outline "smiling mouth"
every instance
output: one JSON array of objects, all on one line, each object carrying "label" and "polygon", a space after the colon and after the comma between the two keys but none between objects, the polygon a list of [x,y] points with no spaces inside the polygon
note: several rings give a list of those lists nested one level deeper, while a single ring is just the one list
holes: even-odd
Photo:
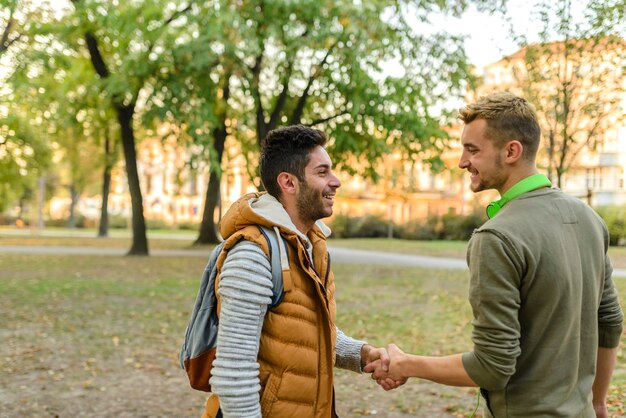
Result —
[{"label": "smiling mouth", "polygon": [[333,201],[334,201],[334,196],[336,195],[332,194],[322,194],[323,198]]}]

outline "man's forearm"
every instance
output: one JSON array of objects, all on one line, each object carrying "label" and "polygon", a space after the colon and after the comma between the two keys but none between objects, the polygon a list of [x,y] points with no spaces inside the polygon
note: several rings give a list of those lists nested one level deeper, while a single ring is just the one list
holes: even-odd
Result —
[{"label": "man's forearm", "polygon": [[617,352],[617,348],[607,348],[599,347],[597,355],[597,365],[596,374],[592,389],[593,395],[593,401],[594,405],[602,404],[606,403],[606,399],[610,382],[616,362]]},{"label": "man's forearm", "polygon": [[[453,386],[476,387],[478,386],[470,377],[463,366],[461,354],[439,357],[421,356],[406,354],[399,359],[396,370],[400,369],[403,377],[416,377],[429,380],[438,383]],[[395,366],[392,359],[392,370]]]}]

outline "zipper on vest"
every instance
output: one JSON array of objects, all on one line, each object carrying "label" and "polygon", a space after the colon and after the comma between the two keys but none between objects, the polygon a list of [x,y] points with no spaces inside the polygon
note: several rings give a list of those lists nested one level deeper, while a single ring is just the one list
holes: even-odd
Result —
[{"label": "zipper on vest", "polygon": [[328,287],[327,286],[329,276],[331,268],[331,261],[330,254],[331,253],[327,252],[327,267],[325,276],[324,281],[324,288]]}]

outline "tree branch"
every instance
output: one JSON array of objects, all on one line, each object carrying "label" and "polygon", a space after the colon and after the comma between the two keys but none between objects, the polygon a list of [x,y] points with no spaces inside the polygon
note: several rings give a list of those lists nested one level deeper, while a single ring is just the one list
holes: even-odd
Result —
[{"label": "tree branch", "polygon": [[[188,11],[192,9],[192,4],[188,4],[187,6],[180,10],[176,10],[170,17],[166,19],[160,29],[163,29],[175,20],[180,16]],[[153,50],[156,44],[156,42],[151,42],[146,53],[146,57],[148,57]]]},{"label": "tree branch", "polygon": [[9,17],[7,21],[6,26],[4,30],[0,39],[0,56],[14,43],[21,38],[22,34],[18,33],[13,39],[9,39],[12,27],[15,22],[13,17],[17,3],[15,3],[11,6]]},{"label": "tree branch", "polygon": [[291,124],[299,124],[301,120],[302,114],[307,100],[309,96],[310,89],[313,83],[319,76],[321,72],[322,67],[327,61],[331,53],[337,44],[337,39],[329,48],[327,52],[322,60],[315,70],[314,70],[309,78],[307,85],[299,99],[292,115]]},{"label": "tree branch", "polygon": [[340,117],[350,113],[348,110],[346,110],[339,113],[329,117],[317,119],[312,122],[308,124],[306,124],[306,126],[313,127],[313,126],[325,123]]},{"label": "tree branch", "polygon": [[[20,39],[23,35],[24,34],[17,34],[15,37],[7,42],[4,49],[6,50],[9,47],[14,43]],[[0,50],[0,55],[3,51]]]},{"label": "tree branch", "polygon": [[265,121],[265,113],[261,99],[260,88],[260,75],[263,58],[263,51],[255,59],[255,64],[252,69],[252,83],[251,88],[256,107],[256,117],[258,141],[262,140],[267,132],[267,125]]},{"label": "tree branch", "polygon": [[[95,36],[90,32],[86,30],[84,37],[90,56],[90,60],[96,72],[99,76],[103,78],[107,78],[110,74],[102,56],[99,49],[97,40]],[[77,9],[80,0],[71,0],[71,1]]]},{"label": "tree branch", "polygon": [[570,160],[565,170],[569,170],[569,168],[576,159],[579,153],[583,150],[585,146],[588,146],[595,135],[597,130],[600,126],[605,116],[599,116],[596,120],[592,128],[587,133],[585,141],[582,141],[580,146],[572,151],[570,155]]},{"label": "tree branch", "polygon": [[[180,10],[176,10],[170,17],[165,20],[163,24],[159,29],[161,30],[167,26],[176,19],[183,14],[192,9],[192,4],[188,4],[187,6]],[[160,33],[154,41],[149,43],[148,48],[145,54],[145,60],[149,62],[149,58],[157,43],[158,38],[161,34]],[[138,100],[139,94],[142,88],[141,86],[133,95],[132,100],[133,104]],[[143,79],[139,79],[139,84],[143,87],[145,83],[145,79],[150,74],[145,74]],[[154,65],[152,71],[153,74],[156,70],[156,67]]]},{"label": "tree branch", "polygon": [[293,59],[288,65],[286,71],[285,79],[283,83],[282,90],[277,100],[274,108],[271,114],[270,119],[268,125],[268,129],[270,130],[274,129],[277,123],[287,98],[289,86],[289,81],[290,81],[293,69]]},{"label": "tree branch", "polygon": [[90,32],[86,32],[84,37],[87,45],[88,50],[90,54],[90,59],[95,70],[98,75],[103,78],[107,78],[110,74],[110,73],[102,56],[99,49],[97,40],[94,35]]},{"label": "tree branch", "polygon": [[191,3],[182,9],[175,11],[170,18],[166,19],[163,26],[166,26],[183,14],[192,9],[192,5]]},{"label": "tree branch", "polygon": [[[271,114],[269,123],[267,128],[270,130],[275,128],[287,98],[289,89],[289,84],[293,71],[294,63],[298,54],[298,48],[295,51],[287,61],[288,62],[287,67],[285,73],[285,79],[283,83],[282,90],[278,98],[274,109]],[[303,39],[307,37],[309,33],[308,26],[304,31],[298,38]],[[287,39],[283,30],[283,40]],[[285,44],[288,43],[284,40]]]},{"label": "tree branch", "polygon": [[13,22],[12,12],[11,11],[11,15],[8,20],[6,26],[0,39],[0,54],[1,54],[8,49],[9,45],[9,43],[8,39],[9,35]]}]

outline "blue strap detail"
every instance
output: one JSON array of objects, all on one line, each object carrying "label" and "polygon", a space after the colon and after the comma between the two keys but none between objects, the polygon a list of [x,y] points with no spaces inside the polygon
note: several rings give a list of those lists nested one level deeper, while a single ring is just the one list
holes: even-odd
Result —
[{"label": "blue strap detail", "polygon": [[[274,230],[264,226],[259,225],[258,228],[268,242],[273,286],[273,294],[270,308],[273,308],[282,302],[284,295],[284,290],[279,245],[277,234]],[[283,236],[279,237],[284,240]],[[284,248],[288,248],[286,244]]]}]

